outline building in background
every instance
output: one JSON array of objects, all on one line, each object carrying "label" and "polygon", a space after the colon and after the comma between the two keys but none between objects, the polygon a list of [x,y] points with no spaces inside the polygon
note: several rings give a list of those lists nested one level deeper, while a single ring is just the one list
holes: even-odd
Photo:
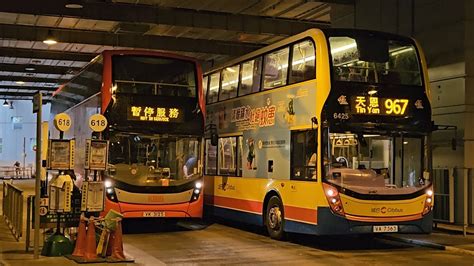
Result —
[{"label": "building in background", "polygon": [[[0,106],[0,166],[13,166],[16,161],[20,162],[21,166],[34,166],[35,159],[36,137],[36,115],[32,111],[32,102],[25,100],[12,100],[14,101],[7,100],[8,106]],[[43,121],[48,121],[50,117],[50,104],[43,105]],[[6,101],[1,98],[1,102],[3,103]]]}]

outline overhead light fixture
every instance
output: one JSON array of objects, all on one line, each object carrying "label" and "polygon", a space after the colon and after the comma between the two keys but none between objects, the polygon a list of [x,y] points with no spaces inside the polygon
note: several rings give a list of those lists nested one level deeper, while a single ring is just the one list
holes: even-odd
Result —
[{"label": "overhead light fixture", "polygon": [[82,9],[83,7],[82,1],[80,0],[68,0],[65,5],[66,8],[73,9]]},{"label": "overhead light fixture", "polygon": [[4,107],[8,107],[9,105],[6,99],[5,98],[3,105]]},{"label": "overhead light fixture", "polygon": [[357,46],[356,42],[354,42],[343,46],[332,49],[331,50],[331,54],[333,54],[348,50],[353,48],[357,47]]},{"label": "overhead light fixture", "polygon": [[15,83],[21,85],[25,84],[25,82],[23,81],[15,81]]},{"label": "overhead light fixture", "polygon": [[377,90],[376,89],[372,89],[368,91],[369,96],[370,95],[373,95],[377,93]]},{"label": "overhead light fixture", "polygon": [[45,40],[43,40],[43,44],[44,43],[48,45],[52,45],[57,44],[57,40],[54,37],[51,30],[48,30],[48,34]]},{"label": "overhead light fixture", "polygon": [[25,67],[25,70],[28,71],[35,71],[36,70],[34,66],[33,65],[29,65]]}]

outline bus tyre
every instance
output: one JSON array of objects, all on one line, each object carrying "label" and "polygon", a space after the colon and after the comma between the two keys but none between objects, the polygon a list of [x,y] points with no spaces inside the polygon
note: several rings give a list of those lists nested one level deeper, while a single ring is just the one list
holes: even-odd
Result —
[{"label": "bus tyre", "polygon": [[279,197],[275,196],[272,196],[269,201],[267,205],[266,212],[265,223],[268,233],[271,238],[275,239],[280,240],[284,238],[284,216],[283,205]]}]

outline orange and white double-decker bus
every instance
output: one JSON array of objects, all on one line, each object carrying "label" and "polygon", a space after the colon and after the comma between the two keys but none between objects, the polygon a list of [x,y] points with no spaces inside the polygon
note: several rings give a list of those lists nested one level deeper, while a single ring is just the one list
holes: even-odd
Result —
[{"label": "orange and white double-decker bus", "polygon": [[311,29],[231,61],[204,74],[204,87],[207,91],[207,136],[205,140],[205,206],[213,215],[264,226],[272,238],[281,239],[286,231],[322,235],[396,232],[407,233],[425,233],[431,231],[433,199],[431,172],[430,136],[432,131],[431,112],[426,64],[422,51],[414,39],[386,33],[351,29]]},{"label": "orange and white double-decker bus", "polygon": [[84,170],[86,140],[95,137],[88,125],[90,115],[99,113],[107,117],[108,125],[101,137],[109,142],[108,167],[104,177],[106,192],[105,212],[113,209],[123,214],[124,218],[157,217],[172,218],[201,217],[203,200],[202,193],[202,139],[204,131],[204,102],[202,90],[202,73],[198,62],[188,57],[158,52],[133,50],[112,50],[103,52],[89,63],[82,71],[57,90],[52,99],[52,115],[63,112],[68,113],[72,119],[72,126],[66,137],[76,139],[75,174],[78,183],[89,176]]}]

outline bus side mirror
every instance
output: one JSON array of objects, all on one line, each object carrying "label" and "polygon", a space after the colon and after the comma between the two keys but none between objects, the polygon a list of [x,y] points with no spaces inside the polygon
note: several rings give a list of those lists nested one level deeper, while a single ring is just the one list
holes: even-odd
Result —
[{"label": "bus side mirror", "polygon": [[217,146],[218,144],[218,135],[216,133],[212,133],[211,136],[211,145],[213,146]]}]

